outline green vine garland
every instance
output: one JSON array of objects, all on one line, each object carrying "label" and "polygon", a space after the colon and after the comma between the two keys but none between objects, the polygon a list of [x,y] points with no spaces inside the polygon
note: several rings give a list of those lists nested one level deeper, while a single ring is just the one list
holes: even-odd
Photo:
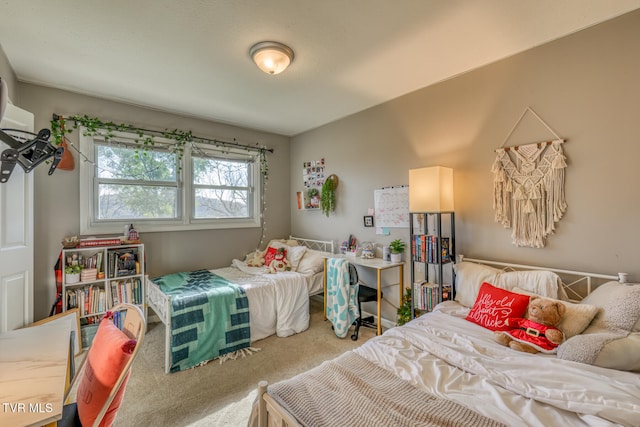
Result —
[{"label": "green vine garland", "polygon": [[[124,132],[136,134],[137,138],[132,139],[144,155],[155,146],[155,138],[149,133],[155,133],[164,138],[174,141],[170,149],[177,157],[179,165],[184,155],[184,148],[187,143],[198,142],[215,145],[217,147],[233,147],[244,148],[248,151],[258,151],[261,173],[264,179],[268,179],[268,165],[266,152],[271,150],[264,147],[251,147],[240,144],[195,137],[191,131],[185,131],[178,129],[158,131],[143,129],[127,124],[119,124],[112,122],[105,122],[99,119],[85,115],[76,115],[65,117],[54,115],[50,123],[52,140],[55,145],[60,145],[69,133],[81,126],[85,128],[83,135],[88,136],[101,135],[106,142],[115,137],[115,132]],[[71,129],[65,127],[67,120],[74,122]],[[136,155],[140,155],[140,151],[136,150]]]},{"label": "green vine garland", "polygon": [[331,212],[335,211],[336,205],[336,196],[335,191],[337,184],[337,178],[333,175],[327,178],[324,182],[321,191],[321,198],[320,203],[322,212],[325,216],[329,217]]}]

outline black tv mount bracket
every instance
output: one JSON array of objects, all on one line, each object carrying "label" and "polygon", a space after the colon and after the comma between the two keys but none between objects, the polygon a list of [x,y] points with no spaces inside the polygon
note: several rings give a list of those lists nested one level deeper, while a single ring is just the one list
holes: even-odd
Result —
[{"label": "black tv mount bracket", "polygon": [[[31,132],[14,129],[0,129],[0,141],[6,143],[10,148],[5,149],[0,155],[0,183],[7,182],[16,164],[19,164],[27,174],[41,163],[49,158],[53,158],[48,174],[52,175],[61,160],[64,149],[63,147],[55,147],[49,141],[51,134],[50,130],[45,128],[41,130],[37,135]],[[16,135],[15,137],[5,132],[6,131]]]}]

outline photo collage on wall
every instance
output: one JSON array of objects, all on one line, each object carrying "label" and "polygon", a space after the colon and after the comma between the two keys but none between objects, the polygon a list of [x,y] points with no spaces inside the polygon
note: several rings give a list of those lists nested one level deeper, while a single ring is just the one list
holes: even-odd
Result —
[{"label": "photo collage on wall", "polygon": [[297,197],[298,209],[320,209],[320,192],[325,180],[325,158],[309,161],[303,163],[303,182],[304,192],[297,192]]}]

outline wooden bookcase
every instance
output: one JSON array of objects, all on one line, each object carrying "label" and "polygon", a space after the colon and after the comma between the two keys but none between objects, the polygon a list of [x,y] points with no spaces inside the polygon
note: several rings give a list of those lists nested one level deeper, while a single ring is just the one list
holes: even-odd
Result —
[{"label": "wooden bookcase", "polygon": [[[116,304],[125,302],[138,305],[146,316],[145,303],[146,299],[145,290],[145,250],[143,244],[122,244],[120,245],[85,247],[79,247],[62,250],[63,269],[62,274],[62,311],[78,307],[80,317],[82,342],[84,348],[89,346],[101,317]],[[65,273],[65,267],[72,264],[82,265],[84,274],[78,281],[72,275]]]},{"label": "wooden bookcase", "polygon": [[453,212],[433,213],[410,213],[410,261],[412,300],[412,318],[424,312],[430,311],[440,302],[454,298],[454,286],[455,272],[453,267],[455,259],[455,220]]}]

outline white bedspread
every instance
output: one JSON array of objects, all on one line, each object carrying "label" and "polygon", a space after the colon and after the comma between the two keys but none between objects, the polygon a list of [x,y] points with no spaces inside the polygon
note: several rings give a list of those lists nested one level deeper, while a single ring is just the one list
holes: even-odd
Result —
[{"label": "white bedspread", "polygon": [[468,310],[453,301],[440,304],[438,311],[418,318],[401,328],[394,328],[369,341],[355,351],[364,357],[414,384],[427,392],[459,402],[487,416],[511,426],[604,426],[615,425],[640,426],[640,375],[561,360],[552,355],[520,353],[498,344],[494,341],[492,332],[463,319]]},{"label": "white bedspread", "polygon": [[279,337],[286,337],[308,329],[310,317],[309,312],[309,294],[316,290],[318,281],[316,275],[307,275],[295,272],[283,272],[272,274],[266,273],[265,267],[249,267],[242,261],[234,260],[231,267],[222,268],[214,270],[215,273],[244,288],[249,302],[251,339],[252,342],[265,338],[276,333]]}]

